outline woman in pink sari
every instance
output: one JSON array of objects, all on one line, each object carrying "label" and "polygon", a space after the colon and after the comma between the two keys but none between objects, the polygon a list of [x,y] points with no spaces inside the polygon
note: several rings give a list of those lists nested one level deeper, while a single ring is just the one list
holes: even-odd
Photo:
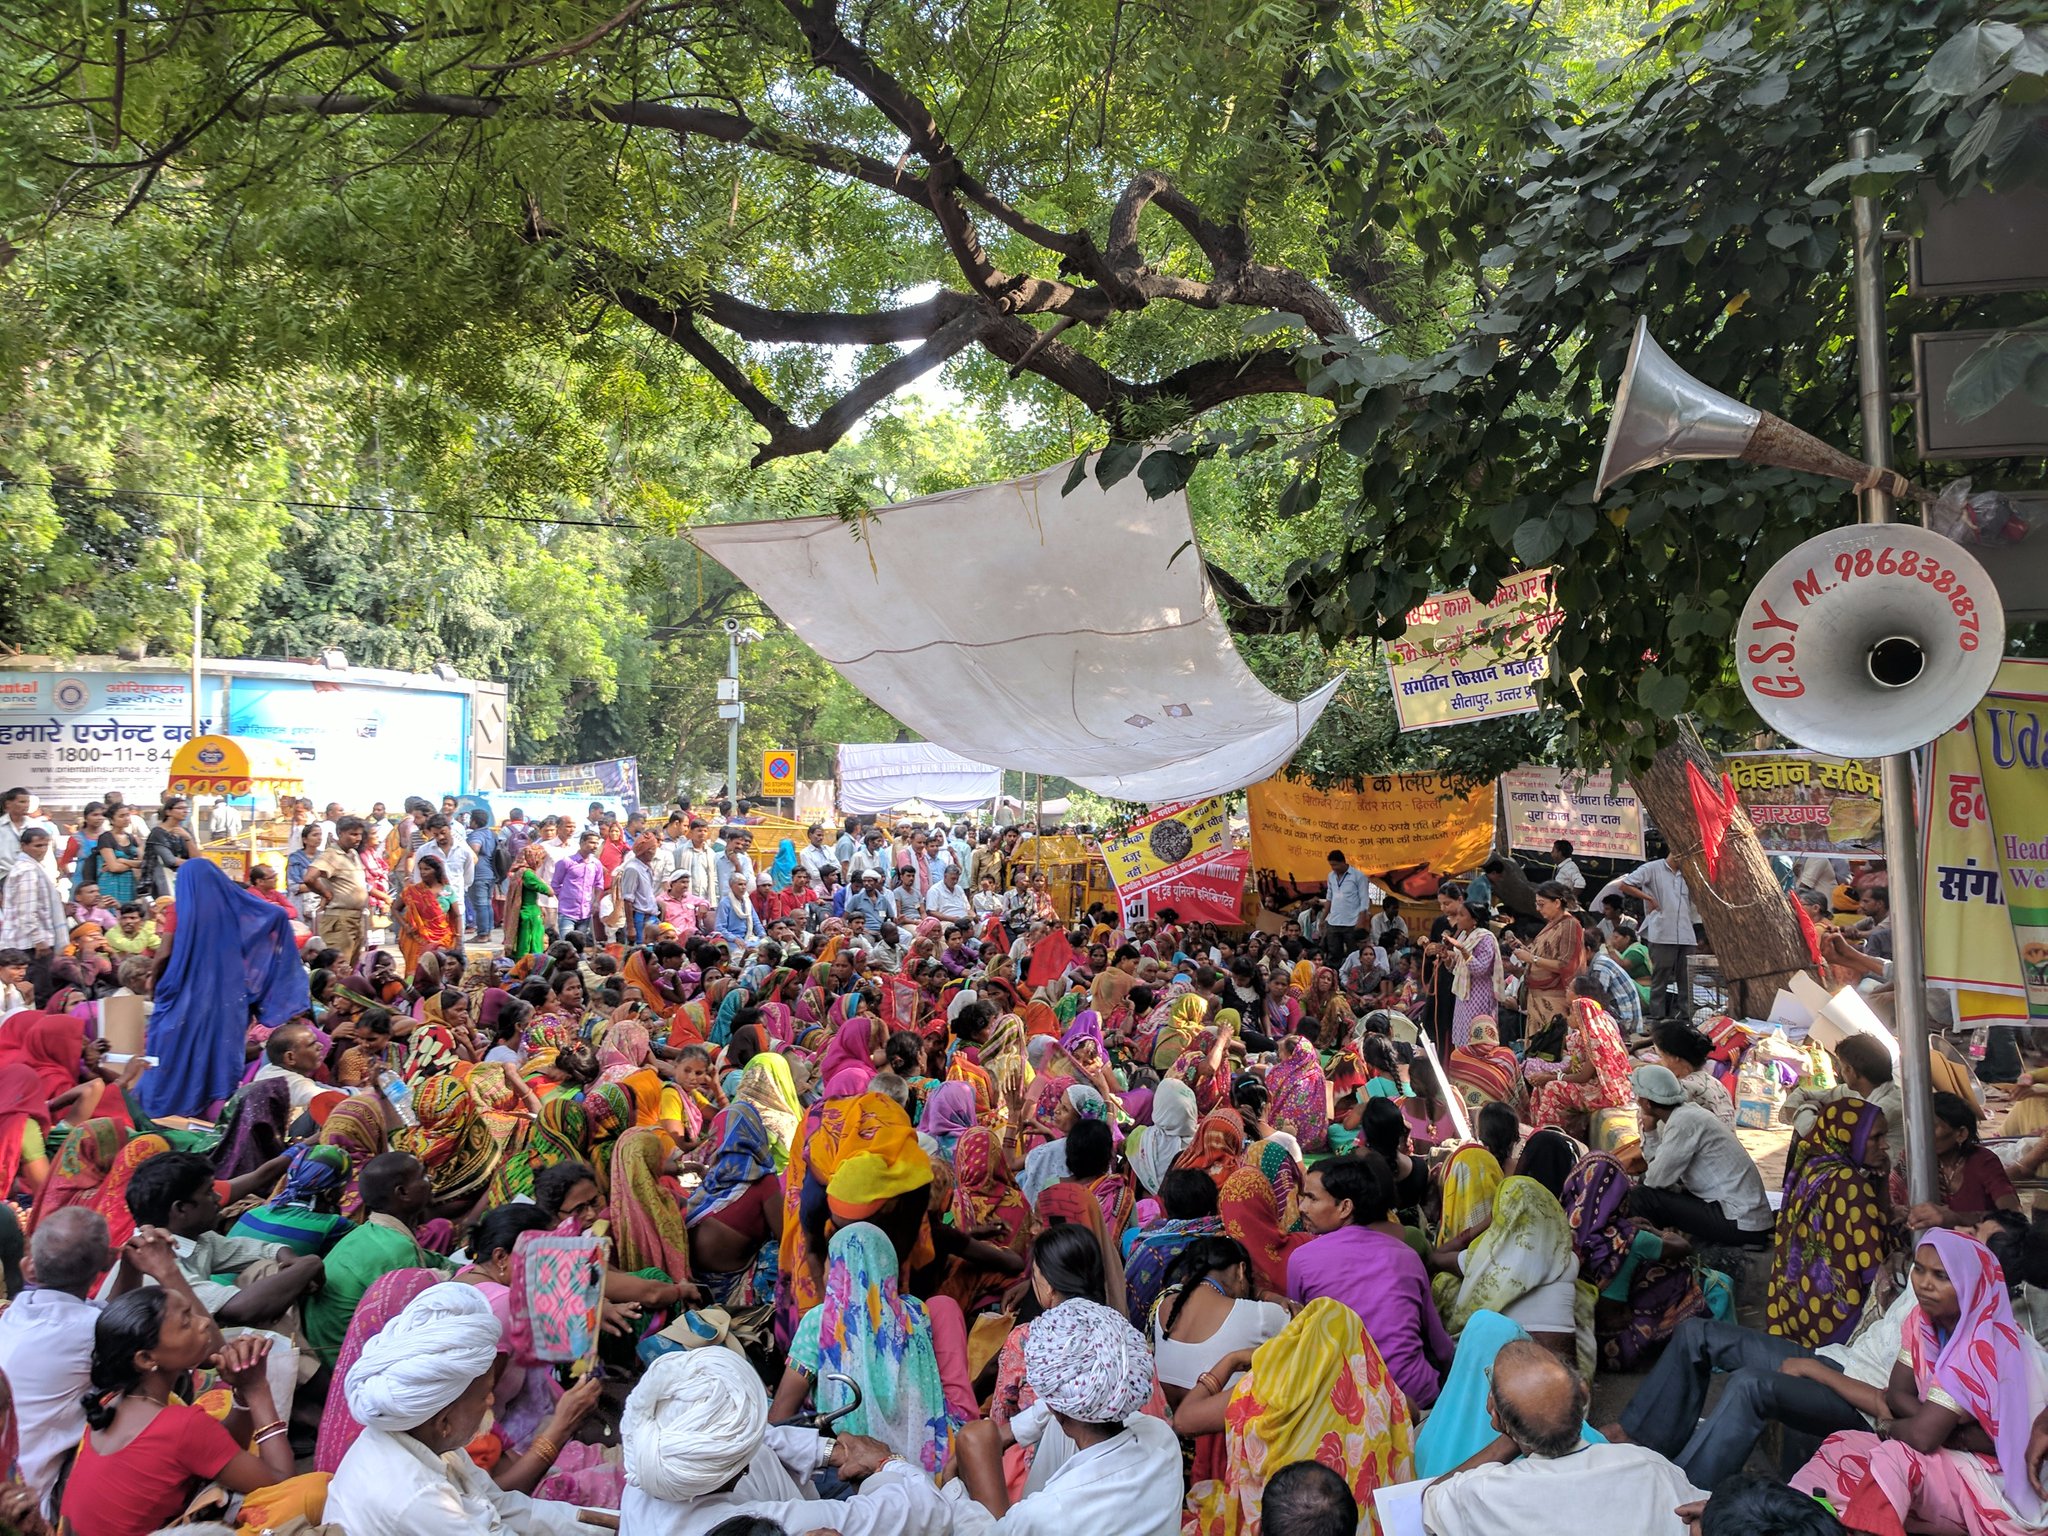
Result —
[{"label": "woman in pink sari", "polygon": [[1960,1532],[1968,1536],[2021,1536],[2048,1528],[2048,1503],[2031,1486],[2025,1453],[2033,1424],[2048,1403],[2048,1358],[2015,1322],[2005,1275],[1985,1245],[1961,1232],[1935,1228],[1922,1235],[1909,1274],[1918,1305],[1905,1318],[1902,1353],[1884,1390],[1865,1386],[1816,1360],[1787,1362],[1786,1371],[1825,1383],[1879,1424],[1879,1431],[1836,1432],[1789,1481],[1794,1490],[1826,1494],[1850,1530],[1897,1536],[1906,1530]]},{"label": "woman in pink sari", "polygon": [[1635,1096],[1629,1077],[1632,1065],[1617,1025],[1597,999],[1601,985],[1588,973],[1574,982],[1575,993],[1562,1071],[1532,1088],[1531,1123],[1537,1128],[1556,1127],[1576,1136],[1585,1131],[1590,1115],[1598,1110],[1628,1108]]},{"label": "woman in pink sari", "polygon": [[1279,1041],[1277,1062],[1266,1078],[1270,1097],[1269,1123],[1295,1136],[1303,1152],[1316,1152],[1326,1149],[1332,1104],[1330,1086],[1316,1051],[1306,1036],[1294,1034]]},{"label": "woman in pink sari", "polygon": [[[876,1053],[873,1037],[874,1017],[866,1013],[850,1013],[826,1045],[818,1065],[818,1075],[824,1098],[838,1098],[856,1096],[865,1093],[877,1070],[873,1059]],[[834,1004],[834,1013],[842,1012],[840,1004]]]}]

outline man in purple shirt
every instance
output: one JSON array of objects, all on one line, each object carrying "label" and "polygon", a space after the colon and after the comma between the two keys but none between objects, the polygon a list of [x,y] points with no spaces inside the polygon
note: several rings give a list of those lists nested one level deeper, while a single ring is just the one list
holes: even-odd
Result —
[{"label": "man in purple shirt", "polygon": [[1299,1304],[1328,1295],[1356,1312],[1397,1384],[1418,1408],[1434,1404],[1454,1349],[1433,1302],[1426,1266],[1404,1242],[1384,1229],[1392,1207],[1394,1180],[1383,1159],[1373,1153],[1328,1160],[1307,1175],[1300,1213],[1319,1235],[1293,1253],[1288,1264],[1288,1296]]},{"label": "man in purple shirt", "polygon": [[579,838],[577,853],[558,862],[550,884],[558,902],[562,927],[590,938],[598,900],[606,882],[606,871],[597,851],[600,839],[596,832],[584,831]]}]

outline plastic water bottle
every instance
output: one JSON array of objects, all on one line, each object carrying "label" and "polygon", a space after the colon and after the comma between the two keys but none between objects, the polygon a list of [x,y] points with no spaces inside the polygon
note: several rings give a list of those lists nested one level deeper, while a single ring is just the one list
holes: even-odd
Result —
[{"label": "plastic water bottle", "polygon": [[386,1070],[378,1081],[380,1090],[404,1125],[408,1127],[416,1127],[419,1123],[413,1107],[413,1092],[409,1083],[398,1073]]}]

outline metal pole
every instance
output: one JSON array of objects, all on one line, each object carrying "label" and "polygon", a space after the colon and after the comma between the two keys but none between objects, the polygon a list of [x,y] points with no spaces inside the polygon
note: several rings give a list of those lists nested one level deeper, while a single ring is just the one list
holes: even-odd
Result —
[{"label": "metal pole", "polygon": [[739,701],[739,649],[737,633],[728,635],[729,647],[729,675],[733,681],[733,715],[729,724],[727,798],[730,809],[729,816],[737,814],[739,794],[738,761],[741,705]]},{"label": "metal pole", "polygon": [[[1893,931],[1894,1028],[1899,1041],[1908,1191],[1912,1202],[1932,1202],[1938,1198],[1933,1140],[1932,1092],[1923,950],[1921,865],[1915,828],[1913,759],[1907,752],[1881,759],[1884,837]],[[1864,460],[1877,468],[1890,468],[1893,462],[1883,213],[1874,197],[1858,196],[1852,199],[1855,309],[1859,359],[1859,384]],[[1895,500],[1882,489],[1862,492],[1862,521],[1873,525],[1894,522]],[[1849,156],[1865,160],[1877,153],[1876,131],[1858,128],[1849,138]]]},{"label": "metal pole", "polygon": [[201,734],[202,720],[201,677],[203,601],[203,577],[198,573],[203,557],[203,539],[205,504],[202,496],[196,499],[198,527],[195,537],[190,675],[190,724],[193,738]]}]

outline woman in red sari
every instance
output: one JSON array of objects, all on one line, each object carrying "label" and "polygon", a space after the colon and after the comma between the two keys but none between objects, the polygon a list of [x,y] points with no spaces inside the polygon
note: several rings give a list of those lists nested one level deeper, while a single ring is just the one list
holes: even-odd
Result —
[{"label": "woman in red sari", "polygon": [[14,1013],[0,1032],[0,1068],[22,1064],[34,1070],[45,1095],[49,1122],[61,1120],[75,1126],[102,1115],[125,1129],[133,1124],[122,1090],[132,1083],[146,1064],[136,1056],[120,1074],[101,1066],[99,1044],[89,1040],[83,1022],[62,1012],[26,1013]]},{"label": "woman in red sari", "polygon": [[443,862],[433,855],[424,855],[419,859],[420,879],[405,886],[398,902],[398,926],[401,952],[406,973],[416,972],[420,956],[430,951],[448,948],[457,943],[458,933],[453,902],[460,899],[449,887]]}]

